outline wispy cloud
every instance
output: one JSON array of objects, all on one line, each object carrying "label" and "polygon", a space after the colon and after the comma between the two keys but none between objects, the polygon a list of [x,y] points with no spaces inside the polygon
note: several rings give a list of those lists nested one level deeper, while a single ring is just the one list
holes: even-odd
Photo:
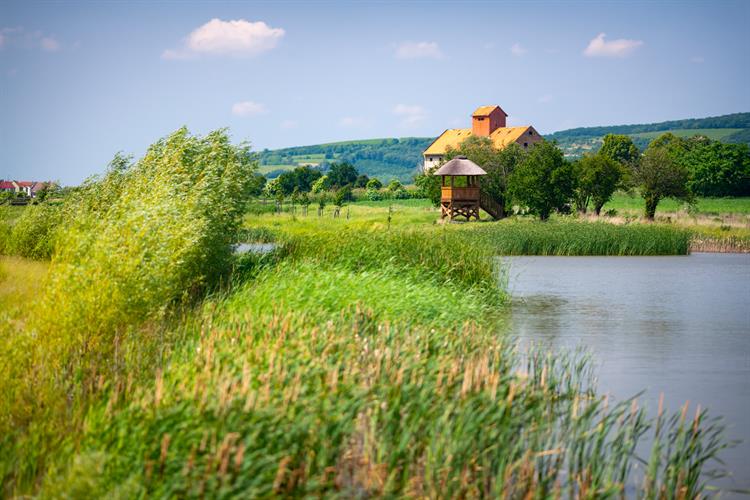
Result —
[{"label": "wispy cloud", "polygon": [[438,44],[435,42],[428,42],[424,41],[420,42],[405,41],[395,46],[395,56],[399,59],[411,59],[422,58],[441,59],[443,55]]},{"label": "wispy cloud", "polygon": [[250,101],[242,101],[234,104],[233,105],[231,110],[234,115],[243,117],[254,116],[268,112],[263,104]]},{"label": "wispy cloud", "polygon": [[339,121],[339,125],[343,127],[349,128],[353,128],[362,126],[366,124],[366,120],[362,117],[356,116],[344,116]]},{"label": "wispy cloud", "polygon": [[60,50],[60,44],[55,38],[51,37],[44,37],[40,39],[40,46],[42,50],[50,52],[55,52]]},{"label": "wispy cloud", "polygon": [[644,42],[640,40],[624,39],[617,39],[609,41],[605,40],[607,34],[601,33],[590,41],[583,53],[589,57],[624,57],[629,55],[638,48],[642,46]]},{"label": "wispy cloud", "polygon": [[396,115],[401,117],[401,125],[407,127],[415,126],[425,120],[426,116],[426,112],[423,107],[416,105],[399,104],[394,107],[393,112]]},{"label": "wispy cloud", "polygon": [[178,49],[167,49],[162,54],[163,59],[187,59],[202,55],[207,56],[253,56],[270,50],[276,47],[285,34],[285,30],[280,28],[272,28],[262,21],[252,22],[243,19],[226,21],[215,18],[192,31],[184,40],[182,47]]},{"label": "wispy cloud", "polygon": [[519,57],[527,53],[529,51],[518,42],[516,42],[511,46],[510,50],[513,55]]},{"label": "wispy cloud", "polygon": [[22,27],[6,27],[0,29],[0,49],[15,47],[25,49],[36,49],[48,52],[58,52],[61,48],[61,44],[53,35],[47,35],[40,31],[28,31]]},{"label": "wispy cloud", "polygon": [[545,104],[549,103],[553,101],[553,96],[550,94],[546,94],[539,97],[538,96],[537,102],[541,104]]}]

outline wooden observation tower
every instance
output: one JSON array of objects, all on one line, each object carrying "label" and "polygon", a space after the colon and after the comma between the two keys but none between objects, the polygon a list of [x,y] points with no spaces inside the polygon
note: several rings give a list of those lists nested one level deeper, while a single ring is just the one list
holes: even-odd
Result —
[{"label": "wooden observation tower", "polygon": [[479,177],[487,174],[482,168],[464,156],[459,156],[446,163],[432,175],[440,175],[442,179],[441,196],[441,218],[451,220],[458,216],[462,216],[469,220],[474,216],[478,221],[481,199],[481,195],[479,183]]}]

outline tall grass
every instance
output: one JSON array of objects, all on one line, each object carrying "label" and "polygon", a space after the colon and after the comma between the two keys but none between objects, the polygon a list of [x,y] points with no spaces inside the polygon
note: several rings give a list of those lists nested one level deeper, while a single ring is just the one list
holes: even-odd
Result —
[{"label": "tall grass", "polygon": [[[633,400],[611,406],[593,391],[590,366],[584,357],[535,351],[521,357],[512,342],[478,323],[468,323],[462,327],[379,321],[364,309],[350,315],[326,315],[323,323],[311,323],[305,312],[279,303],[276,311],[259,317],[239,304],[268,300],[248,286],[225,307],[220,303],[205,310],[210,324],[147,384],[134,391],[124,386],[113,387],[107,398],[89,412],[87,428],[74,459],[51,471],[45,479],[43,493],[53,496],[74,493],[88,497],[126,492],[127,496],[251,497],[324,495],[446,497],[580,497],[623,496],[638,474],[646,479],[636,487],[642,493],[658,491],[663,498],[693,498],[705,489],[695,473],[723,447],[714,427],[700,417],[688,425],[677,417],[653,423]],[[635,455],[636,444],[648,435],[657,440],[656,450],[643,467]],[[321,284],[333,294],[338,289]]]},{"label": "tall grass", "polygon": [[502,223],[477,227],[472,233],[475,238],[493,247],[499,255],[564,255],[568,256],[597,255],[685,255],[689,253],[691,235],[689,231],[665,225],[647,224],[616,225],[603,222],[588,222],[553,220],[545,222],[509,220]]},{"label": "tall grass", "polygon": [[[0,365],[8,369],[0,384],[0,471],[6,496],[33,494],[50,497],[212,497],[333,496],[496,497],[522,498],[626,496],[626,485],[646,496],[693,498],[705,493],[709,466],[725,445],[719,425],[700,411],[692,421],[662,411],[654,421],[633,401],[612,405],[596,392],[591,364],[584,355],[536,350],[523,352],[502,332],[503,298],[494,256],[515,225],[528,232],[568,231],[553,248],[562,249],[586,232],[564,222],[450,226],[369,225],[314,217],[304,221],[292,215],[268,215],[251,222],[243,237],[275,241],[279,248],[268,257],[247,259],[252,270],[233,288],[205,296],[201,305],[172,321],[162,320],[229,268],[229,245],[239,220],[244,159],[221,135],[194,139],[182,131],[157,144],[136,165],[114,169],[107,179],[89,189],[106,191],[102,199],[81,198],[80,218],[58,235],[39,317],[31,327],[13,331],[0,354]],[[649,436],[655,441],[650,457],[637,457],[637,444]],[[605,248],[593,232],[587,249]],[[150,192],[155,176],[161,185]]]}]

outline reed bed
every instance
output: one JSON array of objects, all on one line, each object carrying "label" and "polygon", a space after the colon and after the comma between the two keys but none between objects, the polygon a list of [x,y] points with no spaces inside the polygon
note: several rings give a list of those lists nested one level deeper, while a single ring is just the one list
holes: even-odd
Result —
[{"label": "reed bed", "polygon": [[547,255],[570,256],[610,255],[620,256],[655,255],[685,255],[689,253],[691,236],[689,231],[667,225],[645,224],[616,225],[603,222],[584,222],[557,219],[545,222],[510,220],[496,224],[479,226],[472,231],[473,237],[493,247],[498,255]]},{"label": "reed bed", "polygon": [[[662,498],[692,498],[706,491],[701,473],[723,445],[716,424],[706,424],[704,411],[687,420],[683,411],[651,421],[634,400],[611,406],[595,392],[586,358],[535,351],[521,355],[513,343],[476,323],[448,329],[377,321],[365,308],[352,315],[329,316],[325,323],[313,327],[304,313],[281,307],[273,314],[256,319],[250,312],[219,306],[209,309],[200,337],[187,343],[182,353],[154,374],[152,382],[135,388],[117,384],[88,415],[86,432],[71,463],[45,478],[43,493],[55,496],[75,491],[87,496],[127,496],[234,497],[304,496],[527,497],[583,497],[622,496],[633,491]],[[636,444],[648,435],[656,440],[651,456],[642,465],[635,455]]]}]

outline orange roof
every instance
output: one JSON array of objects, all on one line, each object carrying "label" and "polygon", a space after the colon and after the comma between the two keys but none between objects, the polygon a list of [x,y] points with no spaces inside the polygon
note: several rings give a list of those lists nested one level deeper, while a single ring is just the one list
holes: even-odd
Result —
[{"label": "orange roof", "polygon": [[[442,133],[424,152],[423,155],[441,155],[445,153],[448,148],[456,148],[465,140],[472,135],[472,129],[449,129]],[[489,137],[497,149],[502,149],[515,142],[532,127],[528,126],[521,126],[519,127],[505,127],[496,129]]]},{"label": "orange roof", "polygon": [[472,116],[476,116],[480,117],[487,116],[496,108],[500,110],[505,116],[509,116],[499,106],[495,105],[490,105],[488,106],[481,106],[475,110]]}]

